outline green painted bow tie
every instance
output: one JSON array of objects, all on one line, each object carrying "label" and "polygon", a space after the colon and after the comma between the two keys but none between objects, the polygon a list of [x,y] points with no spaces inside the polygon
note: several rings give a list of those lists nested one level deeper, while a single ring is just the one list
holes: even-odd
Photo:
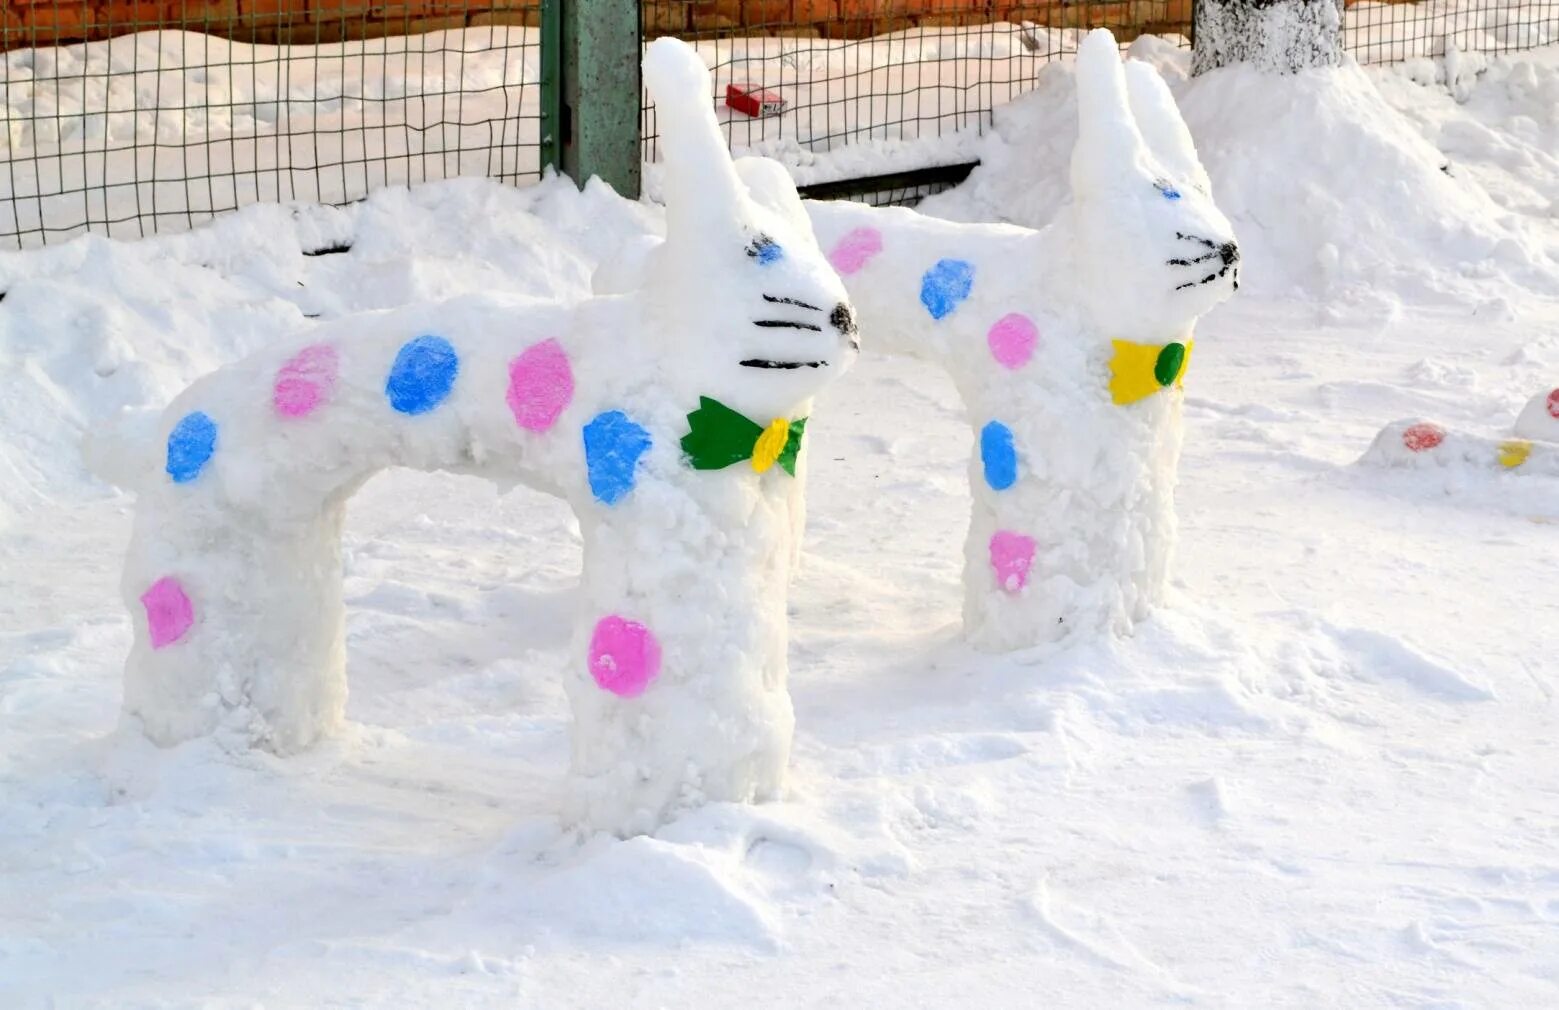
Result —
[{"label": "green painted bow tie", "polygon": [[754,470],[762,474],[777,462],[792,477],[807,418],[792,421],[776,417],[765,427],[718,401],[708,397],[700,397],[699,408],[687,416],[690,428],[680,443],[692,466],[700,470],[718,470],[748,459]]}]

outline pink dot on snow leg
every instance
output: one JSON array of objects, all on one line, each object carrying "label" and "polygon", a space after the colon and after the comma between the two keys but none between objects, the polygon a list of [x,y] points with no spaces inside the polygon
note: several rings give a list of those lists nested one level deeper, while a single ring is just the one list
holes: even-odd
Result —
[{"label": "pink dot on snow leg", "polygon": [[194,621],[193,605],[179,581],[172,577],[165,577],[155,582],[139,599],[145,609],[152,647],[159,649],[177,642],[188,632]]},{"label": "pink dot on snow leg", "polygon": [[842,275],[850,275],[860,270],[881,251],[883,246],[881,233],[876,228],[863,227],[852,230],[840,238],[828,255],[829,261],[836,271]]},{"label": "pink dot on snow leg", "polygon": [[588,664],[592,677],[602,689],[622,697],[630,698],[639,696],[660,671],[661,649],[653,633],[642,624],[613,615],[600,619],[595,627],[589,647]]},{"label": "pink dot on snow leg", "polygon": [[273,403],[276,413],[285,418],[301,418],[307,416],[326,402],[337,380],[339,363],[337,350],[329,344],[317,344],[304,348],[284,363],[277,371],[273,392]]},{"label": "pink dot on snow leg", "polygon": [[995,360],[1009,369],[1016,369],[1027,363],[1033,355],[1039,336],[1037,328],[1030,318],[1020,313],[1012,313],[1003,317],[991,326],[987,335],[988,346]]},{"label": "pink dot on snow leg", "polygon": [[518,426],[539,433],[550,429],[570,402],[574,392],[574,379],[567,355],[555,339],[547,339],[531,346],[509,363],[510,380],[506,396],[506,401]]},{"label": "pink dot on snow leg", "polygon": [[1010,531],[1002,530],[993,534],[989,543],[990,560],[1000,589],[1010,594],[1016,594],[1026,586],[1036,550],[1036,541],[1031,537]]}]

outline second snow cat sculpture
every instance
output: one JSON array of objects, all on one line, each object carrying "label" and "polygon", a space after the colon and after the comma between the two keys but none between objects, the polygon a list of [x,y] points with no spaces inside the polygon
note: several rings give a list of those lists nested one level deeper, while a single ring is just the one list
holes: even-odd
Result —
[{"label": "second snow cat sculpture", "polygon": [[1044,229],[942,222],[904,209],[875,209],[843,202],[806,204],[815,230],[859,309],[864,339],[926,358],[951,373],[976,434],[970,476],[973,505],[965,561],[965,633],[973,645],[993,651],[1036,646],[1071,634],[1129,630],[1164,594],[1175,536],[1174,490],[1181,444],[1182,379],[1191,360],[1194,322],[1238,288],[1240,254],[1230,224],[1213,202],[1209,181],[1167,86],[1149,64],[1122,61],[1111,33],[1097,29],[1081,42],[1076,64],[1079,136],[1071,160],[1071,200]]},{"label": "second snow cat sculpture", "polygon": [[658,105],[668,168],[667,239],[650,257],[641,289],[568,307],[483,295],[346,319],[204,377],[179,396],[161,417],[166,453],[133,483],[140,496],[122,589],[136,625],[125,688],[125,711],[162,745],[213,732],[283,754],[306,747],[340,723],[347,689],[340,537],[345,502],[376,470],[396,466],[454,471],[525,484],[565,497],[577,512],[585,546],[580,610],[566,686],[573,710],[572,820],[624,833],[650,830],[682,808],[705,801],[751,801],[776,795],[787,765],[794,721],[787,683],[786,603],[797,467],[813,395],[847,369],[857,353],[853,309],[812,234],[794,187],[768,184],[750,192],[734,169],[713,115],[708,72],[691,47],[663,38],[646,51],[645,80]]}]

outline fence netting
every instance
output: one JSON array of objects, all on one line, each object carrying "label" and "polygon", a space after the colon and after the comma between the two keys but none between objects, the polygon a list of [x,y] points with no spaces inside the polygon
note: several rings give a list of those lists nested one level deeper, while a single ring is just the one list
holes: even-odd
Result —
[{"label": "fence netting", "polygon": [[[85,19],[61,26],[39,17],[3,32],[5,168],[0,169],[0,245],[34,246],[88,230],[121,238],[187,228],[237,206],[264,201],[351,202],[377,188],[460,175],[485,175],[516,182],[537,177],[540,41],[538,8],[497,9],[467,0],[418,0],[412,5],[340,0],[335,5],[269,0],[262,7],[275,13],[239,16],[231,3],[194,22],[183,17],[195,4],[117,3],[57,10],[40,0],[29,9],[42,12],[86,11]],[[51,44],[64,31],[83,41]]]},{"label": "fence netting", "polygon": [[[0,170],[0,247],[40,246],[87,230],[126,238],[187,227],[244,204],[266,201],[351,202],[380,187],[470,174],[516,183],[538,179],[541,169],[542,49],[541,0],[277,0],[182,2],[118,0],[75,6],[63,0],[0,0],[1,98],[6,166]],[[905,172],[967,163],[995,108],[1034,87],[1045,65],[1074,53],[1083,31],[1104,25],[1126,42],[1140,34],[1160,35],[1171,45],[1188,46],[1191,0],[1086,3],[985,0],[643,0],[640,7],[645,38],[670,33],[695,41],[714,72],[719,114],[735,151],[777,155],[805,182],[834,185],[856,176],[889,177],[873,199],[907,203],[947,183],[948,174],[907,179]],[[1346,47],[1364,63],[1456,53],[1507,53],[1559,42],[1559,0],[1421,0],[1415,3],[1358,3],[1347,8]],[[645,160],[656,160],[655,109],[643,101]]]}]

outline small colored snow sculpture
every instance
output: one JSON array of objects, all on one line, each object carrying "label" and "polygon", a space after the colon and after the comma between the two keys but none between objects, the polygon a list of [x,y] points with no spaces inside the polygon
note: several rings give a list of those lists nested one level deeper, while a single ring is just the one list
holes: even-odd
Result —
[{"label": "small colored snow sculpture", "polygon": [[1559,386],[1538,393],[1527,403],[1518,416],[1512,432],[1518,437],[1546,442],[1559,443]]},{"label": "small colored snow sculpture", "polygon": [[1385,426],[1359,461],[1365,465],[1419,469],[1461,466],[1491,471],[1504,471],[1525,475],[1559,476],[1559,388],[1539,392],[1524,406],[1513,427],[1513,437],[1492,437],[1449,430],[1439,424],[1422,420],[1404,420]]},{"label": "small colored snow sculpture", "polygon": [[566,498],[578,514],[584,541],[583,589],[567,688],[575,713],[570,815],[589,825],[625,832],[649,830],[680,808],[706,800],[745,801],[775,796],[788,761],[794,716],[787,689],[786,595],[806,419],[814,396],[856,357],[854,314],[782,169],[749,188],[734,169],[713,115],[708,70],[686,44],[662,38],[646,51],[645,80],[658,105],[666,163],[667,240],[646,257],[638,287],[569,308],[500,296],[473,297],[333,322],[293,346],[225,367],[190,386],[164,414],[165,451],[155,472],[135,475],[139,500],[122,589],[135,617],[135,643],[127,664],[125,709],[156,742],[167,744],[214,732],[283,754],[305,748],[340,723],[347,689],[340,537],[346,499],[374,472],[389,466],[452,470],[535,486]]},{"label": "small colored snow sculpture", "polygon": [[818,235],[859,309],[866,338],[931,359],[952,374],[975,428],[974,509],[965,555],[965,632],[975,645],[996,650],[1033,646],[1073,632],[1126,629],[1163,595],[1174,539],[1173,495],[1181,438],[1181,388],[1191,357],[1193,323],[1238,288],[1239,254],[1230,224],[1212,202],[1208,179],[1167,87],[1149,64],[1121,61],[1113,36],[1101,29],[1085,37],[1076,67],[1080,134],[1072,159],[1072,200],[1045,230],[948,223],[900,209],[874,209],[844,202],[807,204]]}]

